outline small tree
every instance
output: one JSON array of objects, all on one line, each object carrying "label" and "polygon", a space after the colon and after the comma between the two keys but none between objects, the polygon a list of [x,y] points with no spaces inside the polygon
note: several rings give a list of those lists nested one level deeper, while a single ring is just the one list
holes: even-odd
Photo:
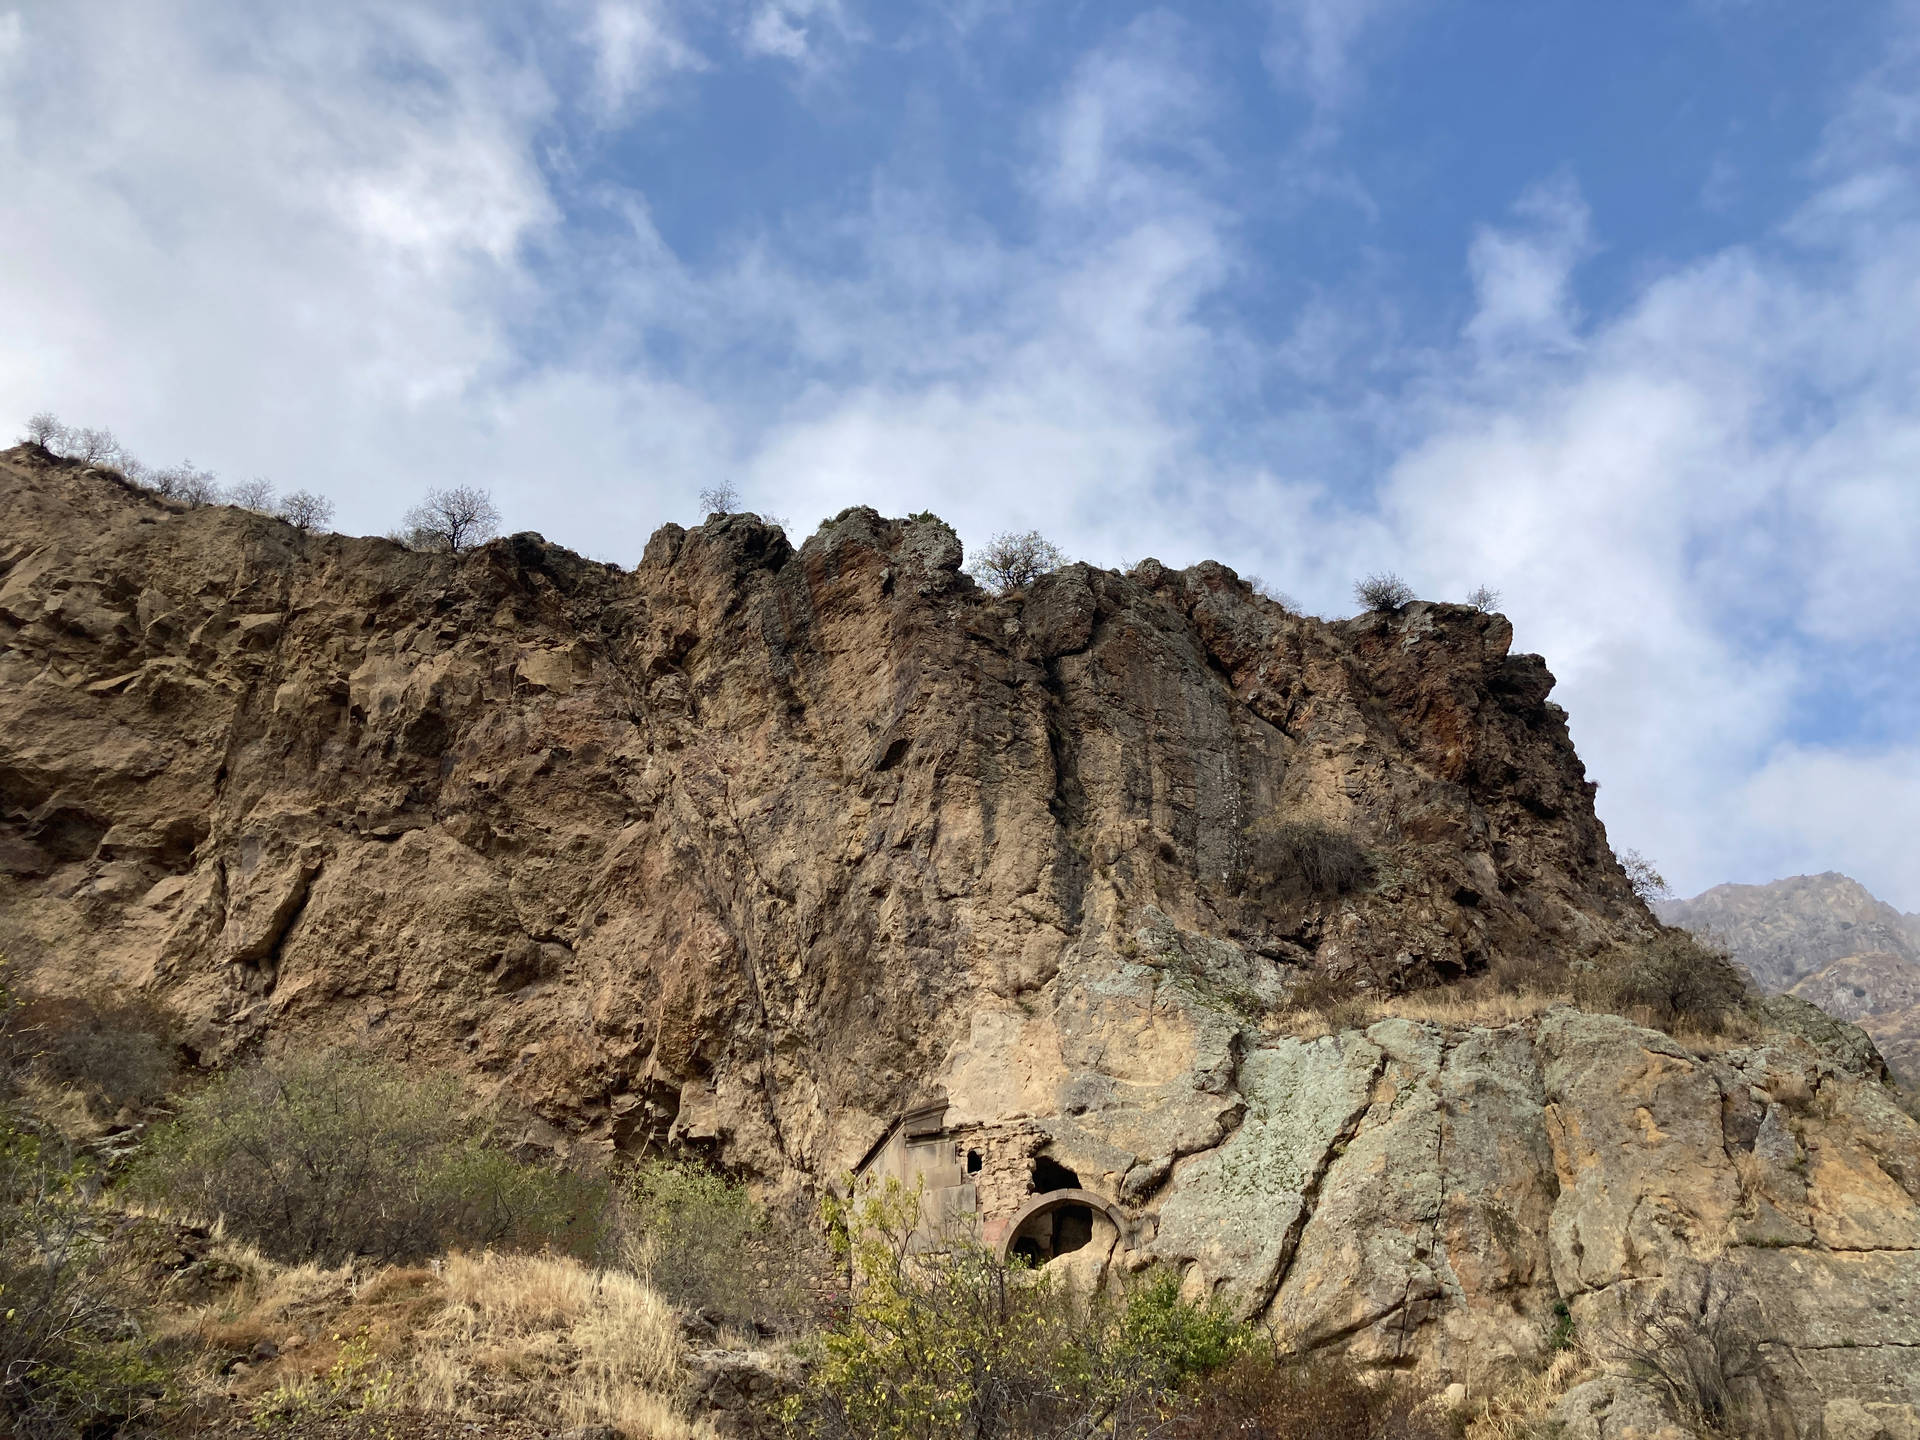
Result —
[{"label": "small tree", "polygon": [[1388,571],[1373,574],[1355,583],[1354,592],[1357,600],[1370,612],[1399,611],[1416,598],[1414,590],[1396,573]]},{"label": "small tree", "polygon": [[109,429],[85,428],[73,433],[68,446],[69,456],[92,466],[111,467],[118,465],[124,459],[124,453],[117,439]]},{"label": "small tree", "polygon": [[1061,549],[1035,531],[1017,533],[1003,532],[996,535],[967,569],[969,574],[1001,593],[1025,589],[1040,577],[1068,563],[1067,557]]},{"label": "small tree", "polygon": [[722,481],[699,491],[698,502],[701,512],[705,515],[737,513],[741,497],[736,486],[730,481]]},{"label": "small tree", "polygon": [[263,477],[256,477],[252,480],[236,483],[227,491],[227,503],[237,507],[261,513],[273,513],[274,489],[272,482]]},{"label": "small tree", "polygon": [[303,489],[291,493],[281,498],[273,513],[302,532],[326,527],[333,520],[334,506],[330,499]]},{"label": "small tree", "polygon": [[27,423],[25,439],[57,454],[63,450],[69,434],[68,428],[51,412],[42,411],[31,416]]},{"label": "small tree", "polygon": [[178,466],[151,472],[147,481],[155,491],[165,497],[193,506],[203,506],[218,503],[221,491],[214,472],[197,469],[189,459]]},{"label": "small tree", "polygon": [[1622,869],[1625,873],[1636,896],[1644,903],[1650,905],[1657,900],[1669,897],[1672,893],[1669,884],[1648,858],[1635,849],[1629,849],[1618,857]]},{"label": "small tree", "polygon": [[405,525],[410,542],[416,549],[437,550],[457,554],[492,537],[497,533],[500,517],[487,490],[475,487],[460,486],[429,490],[424,501],[406,512]]},{"label": "small tree", "polygon": [[1483,584],[1477,587],[1466,596],[1465,603],[1472,608],[1483,613],[1490,613],[1498,610],[1502,600],[1501,591]]}]

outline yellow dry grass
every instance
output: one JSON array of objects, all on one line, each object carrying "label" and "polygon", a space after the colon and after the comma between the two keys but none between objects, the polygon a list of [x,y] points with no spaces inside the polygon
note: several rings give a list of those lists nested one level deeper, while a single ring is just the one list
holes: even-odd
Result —
[{"label": "yellow dry grass", "polygon": [[1399,1018],[1451,1028],[1483,1027],[1494,1028],[1537,1019],[1551,1006],[1570,1001],[1566,993],[1529,988],[1514,990],[1462,985],[1417,991],[1390,997],[1373,997],[1361,993],[1343,1001],[1336,1011],[1308,1008],[1277,1013],[1272,1021],[1281,1032],[1301,1038],[1314,1038],[1346,1029],[1361,1029],[1382,1019]]},{"label": "yellow dry grass", "polygon": [[[189,1397],[206,1406],[235,1401],[285,1415],[324,1405],[405,1407],[479,1423],[512,1417],[577,1426],[611,1426],[632,1440],[698,1440],[708,1429],[691,1424],[675,1400],[683,1365],[678,1321],[670,1306],[634,1275],[593,1270],[566,1257],[456,1253],[427,1268],[338,1269],[279,1265],[246,1246],[221,1240],[215,1254],[238,1273],[234,1284],[210,1303],[180,1308],[167,1316],[158,1339],[191,1357],[184,1369]],[[241,1373],[229,1370],[232,1356],[252,1354],[263,1340],[280,1352]]]},{"label": "yellow dry grass", "polygon": [[1569,1350],[1559,1353],[1545,1369],[1517,1378],[1480,1401],[1464,1432],[1465,1440],[1532,1440],[1545,1432],[1545,1421],[1553,1406],[1578,1382],[1586,1377],[1592,1365],[1582,1351]]},{"label": "yellow dry grass", "polygon": [[670,1397],[681,1376],[680,1332],[674,1312],[657,1294],[632,1275],[591,1270],[563,1257],[457,1254],[447,1258],[440,1276],[445,1305],[419,1332],[410,1389],[420,1407],[468,1420],[503,1414],[556,1415],[569,1426],[608,1424],[630,1436],[680,1440],[695,1433]]},{"label": "yellow dry grass", "polygon": [[[1469,982],[1384,997],[1355,994],[1332,1011],[1313,1007],[1275,1013],[1267,1022],[1272,1030],[1298,1038],[1314,1038],[1351,1029],[1363,1029],[1381,1019],[1396,1018],[1438,1025],[1444,1029],[1495,1028],[1535,1021],[1554,1006],[1576,1004],[1568,990],[1527,987],[1509,989],[1485,982]],[[1665,1033],[1683,1048],[1703,1058],[1756,1042],[1763,1029],[1752,1017],[1740,1013],[1728,1017],[1720,1031],[1707,1031],[1686,1027],[1665,1028],[1649,1011],[1629,1010],[1624,1017],[1644,1027]]]}]

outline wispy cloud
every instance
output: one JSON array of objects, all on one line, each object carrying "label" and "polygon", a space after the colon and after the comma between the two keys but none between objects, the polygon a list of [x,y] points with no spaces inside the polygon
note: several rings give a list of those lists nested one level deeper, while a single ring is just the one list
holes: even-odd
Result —
[{"label": "wispy cloud", "polygon": [[1302,95],[1315,111],[1314,136],[1321,139],[1331,134],[1342,111],[1357,101],[1362,92],[1365,66],[1371,53],[1392,43],[1394,27],[1411,17],[1424,0],[1271,0],[1271,30],[1264,52],[1267,65],[1277,81]]},{"label": "wispy cloud", "polygon": [[710,62],[685,38],[679,21],[666,0],[599,0],[591,8],[583,32],[592,52],[595,100],[602,115],[611,119],[635,105],[654,103],[662,98],[661,82],[678,72],[706,70]]},{"label": "wispy cloud", "polygon": [[1568,176],[1530,188],[1512,207],[1518,228],[1480,227],[1467,254],[1478,309],[1465,330],[1469,340],[1486,347],[1519,344],[1530,347],[1573,348],[1580,316],[1571,290],[1574,268],[1592,252],[1591,215],[1577,186]]}]

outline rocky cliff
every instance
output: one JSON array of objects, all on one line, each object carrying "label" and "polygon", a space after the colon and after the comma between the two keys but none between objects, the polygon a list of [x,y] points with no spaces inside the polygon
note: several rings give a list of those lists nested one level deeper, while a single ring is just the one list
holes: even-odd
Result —
[{"label": "rocky cliff", "polygon": [[[1114,968],[1142,925],[1230,960],[1245,990],[1272,1000],[1309,969],[1390,991],[1552,946],[1586,950],[1649,924],[1613,861],[1541,660],[1513,654],[1503,618],[1434,605],[1332,625],[1286,613],[1216,565],[1176,573],[1149,561],[1126,576],[1073,565],[1014,598],[992,599],[959,572],[961,547],[945,525],[849,510],[800,547],[750,515],[658,532],[631,574],[519,535],[456,558],[293,528],[231,507],[179,508],[24,446],[0,459],[0,921],[17,959],[61,986],[142,985],[166,1000],[207,1064],[268,1037],[357,1038],[414,1061],[459,1067],[534,1104],[561,1133],[624,1146],[673,1133],[753,1170],[843,1166],[986,1013],[1018,1013],[1052,991],[1062,967]],[[1249,828],[1273,817],[1310,817],[1354,835],[1376,858],[1373,884],[1335,899],[1269,897],[1248,864]]]},{"label": "rocky cliff", "polygon": [[[1123,1216],[1111,1249],[1056,1264],[1178,1264],[1189,1282],[1311,1344],[1481,1387],[1655,1291],[1703,1315],[1746,1304],[1804,1426],[1838,1403],[1903,1424],[1920,1408],[1920,1135],[1877,1079],[1871,1044],[1792,1001],[1748,1041],[1696,1050],[1622,1019],[1558,1008],[1496,1019],[1414,1009],[1335,1033],[1303,1033],[1288,1002],[1302,982],[1376,998],[1635,940],[1653,925],[1610,853],[1542,661],[1513,653],[1503,618],[1432,604],[1332,624],[1288,613],[1218,566],[1061,569],[1021,595],[989,597],[960,572],[960,544],[942,523],[845,511],[800,546],[749,515],[656,533],[634,572],[587,562],[525,534],[455,557],[293,529],[231,508],[179,508],[25,446],[0,456],[0,943],[45,991],[143,990],[169,1008],[202,1065],[275,1044],[357,1042],[411,1064],[452,1068],[537,1114],[533,1138],[577,1154],[678,1142],[757,1175],[839,1174],[919,1095],[944,1091],[950,1124],[1006,1125]],[[1265,835],[1305,821],[1365,853],[1364,875],[1330,887],[1276,875]],[[1612,1391],[1577,1393],[1579,1433],[1605,1434]]]},{"label": "rocky cliff", "polygon": [[1765,885],[1720,885],[1690,899],[1660,902],[1656,907],[1663,921],[1696,931],[1726,946],[1762,987],[1802,996],[1835,1016],[1858,1023],[1872,1035],[1894,1069],[1910,1081],[1920,1081],[1920,916],[1902,914],[1847,876],[1831,872],[1779,880]]}]

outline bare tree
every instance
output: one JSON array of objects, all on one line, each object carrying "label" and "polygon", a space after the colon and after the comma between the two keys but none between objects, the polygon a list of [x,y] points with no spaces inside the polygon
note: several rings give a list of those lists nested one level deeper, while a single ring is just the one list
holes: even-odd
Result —
[{"label": "bare tree", "polygon": [[492,537],[497,533],[500,517],[488,491],[476,487],[460,486],[429,490],[423,502],[408,511],[404,521],[410,544],[416,549],[437,550],[457,554]]},{"label": "bare tree", "polygon": [[263,477],[256,477],[251,480],[234,484],[227,492],[227,503],[245,509],[262,513],[274,513],[274,488],[270,480]]},{"label": "bare tree", "polygon": [[1498,610],[1502,600],[1501,591],[1483,584],[1468,593],[1464,601],[1468,606],[1483,613],[1490,613]]},{"label": "bare tree", "polygon": [[1355,583],[1354,592],[1357,600],[1369,611],[1398,611],[1417,598],[1412,588],[1396,573],[1388,571],[1373,574]]},{"label": "bare tree", "polygon": [[281,497],[273,513],[302,532],[326,527],[333,520],[334,504],[330,499],[302,488]]},{"label": "bare tree", "polygon": [[1277,588],[1258,575],[1245,577],[1250,590],[1256,595],[1271,601],[1292,613],[1299,613],[1299,606],[1291,595]]},{"label": "bare tree", "polygon": [[1617,858],[1637,897],[1648,904],[1673,894],[1669,884],[1649,859],[1636,849],[1628,849]]},{"label": "bare tree", "polygon": [[70,442],[69,455],[93,466],[114,467],[123,461],[124,453],[116,437],[107,429],[85,428],[74,434]]},{"label": "bare tree", "polygon": [[190,459],[177,466],[151,472],[146,479],[151,488],[164,497],[197,507],[218,503],[222,495],[214,472],[197,469]]},{"label": "bare tree", "polygon": [[1067,557],[1061,549],[1035,531],[1017,533],[1003,532],[996,534],[980,554],[966,569],[977,579],[1002,593],[1024,589],[1042,576],[1068,563]]},{"label": "bare tree", "polygon": [[704,515],[737,513],[741,496],[736,486],[730,481],[722,481],[700,491],[697,501]]},{"label": "bare tree", "polygon": [[55,415],[50,412],[42,411],[31,416],[27,423],[25,439],[57,454],[62,452],[69,435],[68,427],[61,423]]}]

